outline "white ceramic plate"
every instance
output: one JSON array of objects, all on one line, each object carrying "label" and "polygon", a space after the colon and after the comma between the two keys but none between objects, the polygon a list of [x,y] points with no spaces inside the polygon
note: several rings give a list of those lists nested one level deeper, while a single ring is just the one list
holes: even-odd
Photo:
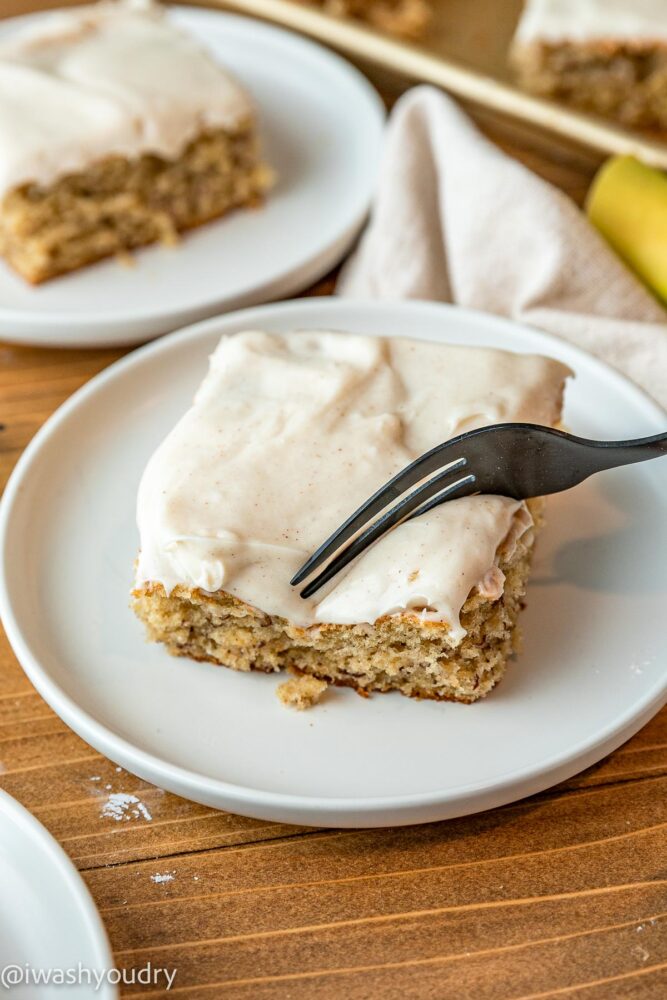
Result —
[{"label": "white ceramic plate", "polygon": [[[68,996],[104,1000],[117,997],[117,989],[104,979],[96,990],[94,978],[88,984],[85,971],[81,976],[79,984],[58,985],[57,972],[78,974],[79,968],[102,975],[113,968],[113,962],[103,926],[86,886],[66,854],[38,821],[18,803],[4,792],[0,791],[0,987],[8,988],[12,997],[40,1000],[47,997]],[[52,975],[56,985],[37,984],[34,979],[26,981],[34,973]]]},{"label": "white ceramic plate", "polygon": [[492,696],[473,706],[413,701],[394,693],[363,700],[350,690],[332,689],[318,708],[300,715],[282,707],[275,694],[278,678],[245,674],[169,657],[162,648],[144,643],[142,627],[127,608],[137,538],[134,517],[136,487],[148,457],[190,402],[219,334],[250,327],[277,330],[327,328],[491,346],[548,354],[566,361],[578,374],[567,395],[566,422],[576,432],[597,438],[632,437],[664,430],[667,417],[636,388],[602,364],[565,343],[499,319],[441,305],[421,303],[363,304],[329,298],[260,307],[206,322],[137,351],[90,382],[52,416],[24,454],[8,488],[0,518],[4,582],[0,587],[0,608],[13,647],[34,684],[61,717],[87,741],[127,769],[163,787],[203,803],[262,818],[332,826],[386,825],[439,819],[495,806],[541,790],[600,759],[640,728],[667,699],[667,631],[664,626],[667,536],[667,461],[609,473],[551,501],[530,588],[523,652]]},{"label": "white ceramic plate", "polygon": [[[364,77],[340,57],[297,35],[251,20],[210,10],[175,7],[169,16],[200,40],[241,80],[259,107],[266,158],[278,173],[277,185],[261,210],[238,212],[186,234],[177,248],[149,247],[136,254],[133,268],[111,259],[32,289],[0,261],[0,338],[22,343],[83,346],[136,343],[225,310],[293,294],[317,280],[337,263],[357,235],[367,211],[374,186],[385,113],[379,97]],[[21,24],[31,23],[45,15],[37,14],[1,23],[0,40]]]}]

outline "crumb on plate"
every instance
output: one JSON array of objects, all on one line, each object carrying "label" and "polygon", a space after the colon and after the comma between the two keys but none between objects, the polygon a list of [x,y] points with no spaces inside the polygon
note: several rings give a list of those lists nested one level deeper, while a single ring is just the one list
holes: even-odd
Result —
[{"label": "crumb on plate", "polygon": [[295,677],[279,685],[277,689],[277,695],[283,705],[302,711],[312,707],[319,702],[328,685],[325,681],[309,676],[303,676]]}]

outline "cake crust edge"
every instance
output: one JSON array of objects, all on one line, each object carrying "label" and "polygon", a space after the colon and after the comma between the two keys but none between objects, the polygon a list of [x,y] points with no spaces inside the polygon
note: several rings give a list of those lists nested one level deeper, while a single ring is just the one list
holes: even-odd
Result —
[{"label": "cake crust edge", "polygon": [[495,602],[484,597],[474,587],[463,606],[460,620],[467,633],[458,645],[452,640],[448,623],[423,619],[415,612],[386,615],[371,624],[344,625],[323,623],[304,628],[255,608],[223,590],[211,593],[179,584],[168,595],[161,583],[146,583],[132,590],[132,609],[145,626],[148,640],[162,643],[171,654],[247,672],[252,670],[273,673],[286,669],[297,675],[311,676],[335,686],[350,687],[364,696],[396,690],[412,698],[472,703],[487,695],[500,681],[518,641],[517,619],[524,606],[537,526],[541,525],[542,500],[528,502],[536,525],[519,538],[513,553],[497,562],[506,579],[502,595]]}]

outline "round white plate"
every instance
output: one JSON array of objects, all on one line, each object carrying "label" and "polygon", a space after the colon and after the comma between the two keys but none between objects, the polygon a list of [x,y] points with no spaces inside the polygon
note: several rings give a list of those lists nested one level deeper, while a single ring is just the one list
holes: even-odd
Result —
[{"label": "round white plate", "polygon": [[667,631],[665,627],[667,524],[667,462],[663,460],[605,474],[550,502],[523,618],[525,647],[496,692],[473,706],[411,700],[394,693],[364,700],[348,689],[331,689],[317,709],[300,714],[282,707],[274,693],[280,678],[238,673],[169,656],[160,646],[145,644],[142,627],[127,607],[138,538],[133,514],[138,481],[148,457],[189,404],[219,335],[250,327],[274,331],[327,328],[541,352],[563,360],[578,372],[567,393],[566,422],[576,433],[597,438],[633,437],[665,430],[667,417],[635,387],[599,362],[563,342],[490,316],[427,303],[377,304],[318,298],[257,308],[206,322],[141,349],[92,380],[50,419],[25,452],[8,487],[0,516],[0,543],[4,569],[0,607],[12,645],[32,681],[58,714],[90,744],[145,780],[206,804],[262,818],[326,826],[370,826],[434,820],[492,807],[538,791],[594,763],[637,731],[667,700]]},{"label": "round white plate", "polygon": [[[0,789],[0,981],[0,988],[8,989],[12,997],[40,1000],[47,997],[70,996],[102,1000],[112,1000],[119,994],[104,975],[114,967],[105,932],[96,908],[82,879],[65,853],[40,823],[16,801]],[[58,975],[73,974],[80,982],[58,985]],[[51,986],[35,981],[32,974],[54,977]],[[96,989],[95,971],[101,979],[100,987]],[[87,973],[89,969],[91,982],[87,983]]]},{"label": "round white plate", "polygon": [[[277,183],[261,210],[241,210],[186,234],[175,249],[153,246],[135,253],[133,268],[108,260],[32,288],[0,261],[0,340],[55,346],[92,346],[136,343],[225,310],[290,295],[313,283],[335,265],[356,238],[367,212],[375,181],[384,121],[384,109],[377,93],[358,71],[338,56],[297,35],[253,20],[215,11],[175,7],[169,12],[174,21],[203,42],[243,83],[259,109],[266,159],[277,172]],[[0,39],[45,15],[37,14],[1,22]]]}]

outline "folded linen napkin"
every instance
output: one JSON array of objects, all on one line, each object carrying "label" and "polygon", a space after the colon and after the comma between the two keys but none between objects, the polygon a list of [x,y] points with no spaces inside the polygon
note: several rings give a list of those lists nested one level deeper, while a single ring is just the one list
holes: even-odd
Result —
[{"label": "folded linen napkin", "polygon": [[369,224],[359,246],[342,273],[337,290],[340,295],[390,299],[415,298],[450,302],[512,318],[573,342],[628,375],[667,409],[667,313],[608,247],[571,200],[485,139],[455,103],[436,89],[424,86],[411,90],[398,101],[390,119],[378,190]]}]

